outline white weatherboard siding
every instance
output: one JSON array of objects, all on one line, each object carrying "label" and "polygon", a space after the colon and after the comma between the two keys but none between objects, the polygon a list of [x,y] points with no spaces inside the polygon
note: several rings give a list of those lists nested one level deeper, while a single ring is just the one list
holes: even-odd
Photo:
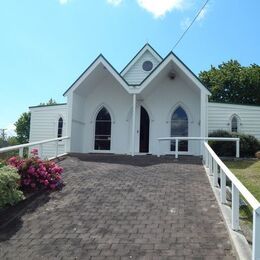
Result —
[{"label": "white weatherboard siding", "polygon": [[239,131],[242,133],[253,135],[260,140],[260,106],[235,105],[233,104],[225,104],[209,102],[208,105],[208,127],[209,133],[215,130],[220,130],[218,129],[230,131],[230,122],[232,115],[236,115],[239,119]]},{"label": "white weatherboard siding", "polygon": [[159,61],[147,50],[138,60],[127,72],[123,77],[129,84],[139,84],[152,72],[148,71],[148,72],[143,70],[142,67],[143,62],[148,60],[152,62],[153,64],[153,70],[159,63]]},{"label": "white weatherboard siding", "polygon": [[[30,136],[29,141],[32,142],[45,140],[55,138],[57,138],[58,125],[58,121],[61,116],[63,119],[63,136],[66,136],[67,109],[67,105],[51,105],[53,106],[31,107],[30,109],[31,115],[30,132]],[[43,158],[47,157],[51,157],[55,155],[55,143],[43,144]],[[60,141],[58,145],[58,149],[59,153],[65,153],[65,141]]]}]

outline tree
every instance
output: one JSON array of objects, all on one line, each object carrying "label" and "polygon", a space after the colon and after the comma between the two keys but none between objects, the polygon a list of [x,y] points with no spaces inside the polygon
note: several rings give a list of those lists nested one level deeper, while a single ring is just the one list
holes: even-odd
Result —
[{"label": "tree", "polygon": [[29,142],[30,124],[30,112],[24,112],[20,117],[15,123],[16,130],[15,130],[17,134],[17,140],[20,144],[27,143]]},{"label": "tree", "polygon": [[45,106],[54,105],[58,103],[53,99],[51,99],[53,98],[49,99],[49,101],[45,103],[44,102],[39,104],[42,106]]},{"label": "tree", "polygon": [[20,144],[19,143],[16,136],[9,136],[7,139],[8,146],[12,146]]},{"label": "tree", "polygon": [[206,87],[211,91],[212,95],[210,98],[210,101],[225,103],[245,104],[249,104],[260,105],[260,65],[253,64],[248,67],[241,66],[239,62],[235,60],[231,60],[227,62],[224,62],[217,67],[211,66],[211,69],[207,71],[203,71],[199,73],[199,77]]}]

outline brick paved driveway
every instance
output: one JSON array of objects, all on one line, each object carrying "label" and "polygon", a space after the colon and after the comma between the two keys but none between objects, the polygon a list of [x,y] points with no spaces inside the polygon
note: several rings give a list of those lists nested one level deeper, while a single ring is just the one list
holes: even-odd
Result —
[{"label": "brick paved driveway", "polygon": [[65,168],[64,178],[67,184],[61,192],[52,193],[49,198],[41,197],[34,202],[20,218],[6,228],[0,235],[0,259],[111,259],[115,260],[120,259],[234,259],[233,252],[229,238],[218,207],[203,168],[197,158],[180,159],[178,163],[168,157],[159,158],[148,156],[133,158],[127,156],[87,155],[80,158],[69,157],[59,163]]}]

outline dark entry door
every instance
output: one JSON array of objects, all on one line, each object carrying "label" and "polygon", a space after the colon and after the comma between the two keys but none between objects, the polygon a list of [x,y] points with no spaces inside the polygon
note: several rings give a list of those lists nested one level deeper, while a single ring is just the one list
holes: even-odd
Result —
[{"label": "dark entry door", "polygon": [[139,151],[143,153],[148,153],[149,151],[149,133],[150,121],[149,116],[146,110],[141,106],[140,124],[140,144]]}]

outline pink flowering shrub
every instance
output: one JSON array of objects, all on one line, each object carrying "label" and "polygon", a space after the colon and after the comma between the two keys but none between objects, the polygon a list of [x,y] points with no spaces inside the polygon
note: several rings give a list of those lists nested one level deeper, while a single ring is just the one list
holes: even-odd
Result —
[{"label": "pink flowering shrub", "polygon": [[8,164],[16,168],[21,177],[21,187],[24,191],[29,192],[44,188],[49,190],[53,190],[62,188],[63,184],[61,176],[63,169],[56,164],[55,162],[43,160],[38,157],[38,153],[37,149],[32,149],[31,153],[31,157],[24,159],[17,157],[12,157],[8,160]]}]

